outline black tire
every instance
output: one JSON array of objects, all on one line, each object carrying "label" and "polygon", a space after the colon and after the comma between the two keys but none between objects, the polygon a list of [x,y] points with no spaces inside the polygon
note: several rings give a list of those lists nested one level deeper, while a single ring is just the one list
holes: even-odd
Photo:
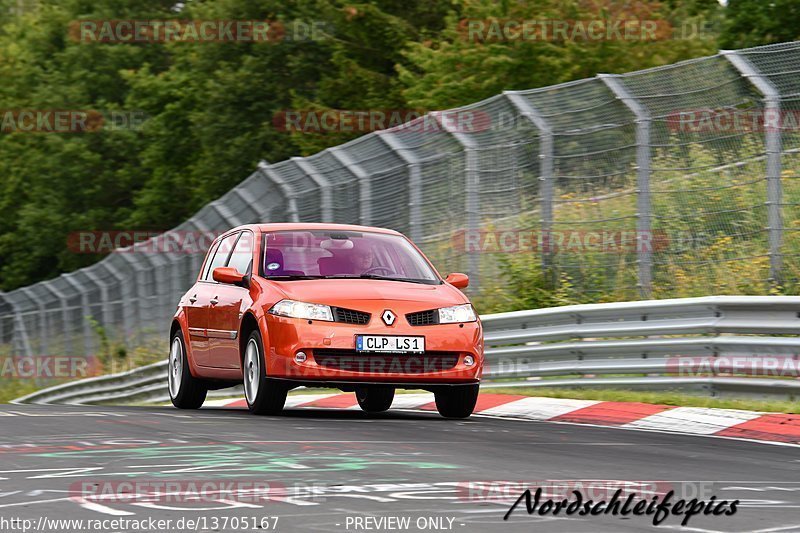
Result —
[{"label": "black tire", "polygon": [[[258,415],[273,415],[281,412],[286,400],[288,388],[276,382],[267,379],[263,343],[259,331],[255,330],[251,333],[245,346],[245,353],[243,357],[243,376],[246,400],[251,413]],[[258,349],[254,359],[250,351],[253,344]],[[254,391],[247,388],[253,384],[257,385]],[[257,365],[252,365],[257,361]],[[251,379],[255,381],[247,381]]]},{"label": "black tire", "polygon": [[454,386],[440,389],[435,392],[435,401],[437,409],[441,416],[448,418],[468,418],[473,412],[477,401],[479,390],[479,384],[472,385]]},{"label": "black tire", "polygon": [[180,409],[199,409],[206,399],[207,389],[202,380],[191,375],[187,357],[185,342],[180,328],[173,336],[170,343],[170,351],[168,373],[168,382],[170,397],[173,405]]},{"label": "black tire", "polygon": [[395,392],[395,388],[390,386],[369,386],[356,389],[356,397],[359,405],[362,410],[368,413],[377,413],[386,411],[390,408],[394,398]]}]

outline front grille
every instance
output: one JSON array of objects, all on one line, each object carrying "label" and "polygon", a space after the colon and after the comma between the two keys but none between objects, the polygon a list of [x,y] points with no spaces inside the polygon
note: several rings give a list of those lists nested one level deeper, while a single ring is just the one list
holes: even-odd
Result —
[{"label": "front grille", "polygon": [[333,308],[334,316],[334,320],[337,322],[362,325],[368,324],[371,316],[370,313],[336,307]]},{"label": "front grille", "polygon": [[426,352],[422,354],[380,354],[364,353],[353,350],[329,349],[318,349],[313,352],[314,359],[318,365],[323,367],[347,371],[383,374],[392,373],[399,373],[416,374],[449,370],[456,366],[459,356],[457,352]]},{"label": "front grille", "polygon": [[413,326],[420,326],[438,324],[439,320],[438,312],[435,310],[428,310],[426,311],[417,312],[406,314],[406,317],[409,324]]}]

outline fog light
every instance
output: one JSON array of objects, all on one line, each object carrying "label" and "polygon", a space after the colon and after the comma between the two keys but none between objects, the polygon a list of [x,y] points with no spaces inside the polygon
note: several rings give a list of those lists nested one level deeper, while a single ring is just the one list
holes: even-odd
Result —
[{"label": "fog light", "polygon": [[468,366],[472,366],[474,364],[474,360],[473,356],[469,355],[466,355],[463,361],[464,365]]},{"label": "fog light", "polygon": [[304,352],[300,351],[296,353],[294,357],[294,361],[297,363],[302,363],[306,361],[307,360],[307,356]]}]

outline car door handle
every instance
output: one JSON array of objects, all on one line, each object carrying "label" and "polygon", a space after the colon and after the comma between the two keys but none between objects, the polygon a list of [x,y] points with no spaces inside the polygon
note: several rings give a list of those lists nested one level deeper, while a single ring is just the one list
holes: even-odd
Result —
[{"label": "car door handle", "polygon": [[196,294],[189,298],[190,303],[194,304],[197,300]]},{"label": "car door handle", "polygon": [[219,303],[218,297],[216,296],[210,300],[210,304],[213,305],[215,305]]}]

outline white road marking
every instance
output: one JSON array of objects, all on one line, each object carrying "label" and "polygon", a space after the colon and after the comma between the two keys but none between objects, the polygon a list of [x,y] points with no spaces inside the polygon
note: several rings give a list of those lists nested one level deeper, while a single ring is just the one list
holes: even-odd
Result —
[{"label": "white road marking", "polygon": [[600,401],[590,400],[583,400],[563,399],[539,397],[530,397],[514,401],[482,411],[478,414],[484,415],[512,417],[518,417],[536,420],[547,420],[580,409],[601,403]]},{"label": "white road marking", "polygon": [[[390,409],[410,409],[417,408],[434,401],[435,399],[433,393],[427,393],[423,394],[399,394],[395,396]],[[361,409],[357,405],[353,408]]]},{"label": "white road marking", "polygon": [[285,405],[286,408],[290,408],[295,407],[302,404],[327,398],[340,395],[342,393],[334,393],[330,394],[320,394],[298,395],[293,395],[287,396],[287,399]]},{"label": "white road marking", "polygon": [[709,435],[762,416],[760,412],[726,409],[718,409],[691,407],[678,407],[642,418],[624,425],[625,428],[648,429],[668,429],[688,433]]},{"label": "white road marking", "polygon": [[73,497],[68,499],[88,510],[93,511],[103,514],[106,514],[116,516],[126,516],[133,515],[136,513],[115,509],[98,503],[87,501],[86,499],[79,497]]}]

